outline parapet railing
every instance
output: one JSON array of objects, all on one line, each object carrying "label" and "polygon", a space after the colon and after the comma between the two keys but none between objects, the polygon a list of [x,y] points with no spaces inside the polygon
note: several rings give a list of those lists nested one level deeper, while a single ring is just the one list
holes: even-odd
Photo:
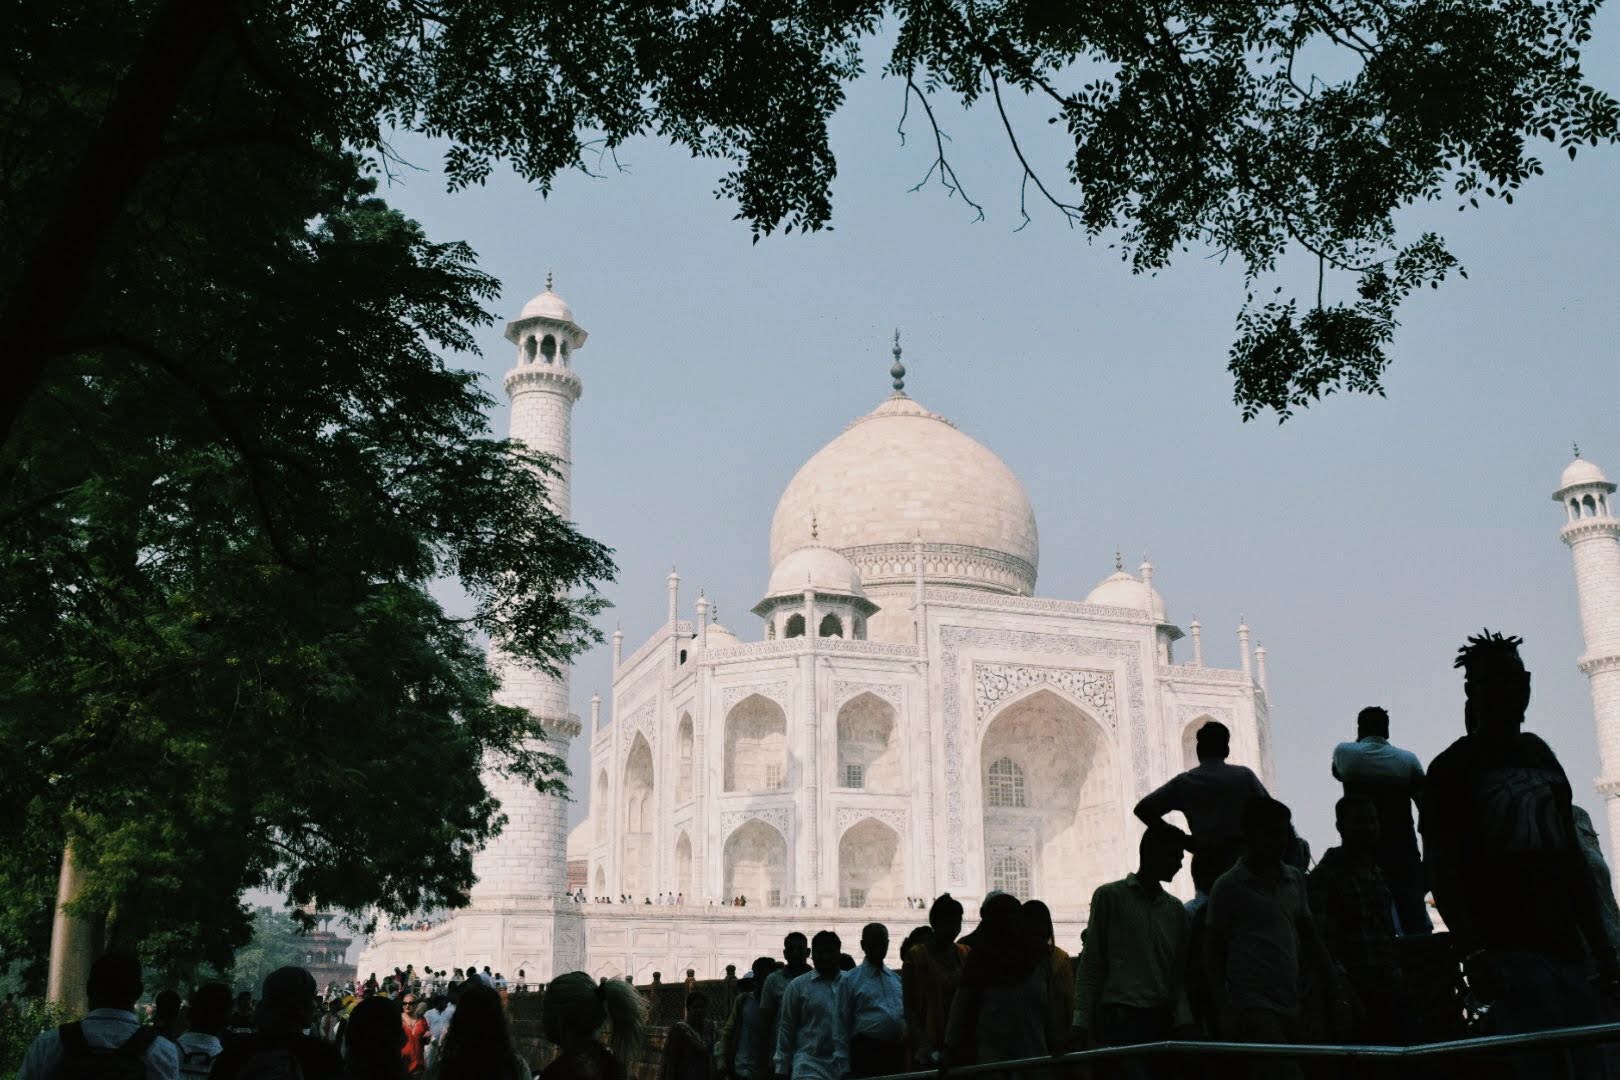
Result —
[{"label": "parapet railing", "polygon": [[1099,1048],[1040,1057],[891,1074],[875,1080],[939,1080],[942,1073],[952,1077],[1016,1072],[1070,1065],[1086,1065],[1120,1059],[1190,1054],[1242,1058],[1261,1058],[1367,1060],[1399,1060],[1448,1057],[1542,1048],[1567,1048],[1620,1040],[1620,1022],[1550,1029],[1523,1034],[1483,1036],[1437,1042],[1395,1046],[1363,1044],[1286,1044],[1177,1040]]}]

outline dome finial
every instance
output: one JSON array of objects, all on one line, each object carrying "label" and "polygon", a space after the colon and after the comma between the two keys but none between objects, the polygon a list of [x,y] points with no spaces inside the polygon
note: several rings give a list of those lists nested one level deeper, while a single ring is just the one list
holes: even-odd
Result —
[{"label": "dome finial", "polygon": [[1578,443],[1572,443],[1573,455],[1578,460],[1581,456],[1579,448]]},{"label": "dome finial", "polygon": [[902,352],[900,341],[900,330],[896,328],[894,334],[894,339],[892,351],[894,361],[890,371],[895,396],[904,396],[904,381],[906,370],[901,358]]},{"label": "dome finial", "polygon": [[1116,547],[1115,558],[1115,564],[1116,572],[1123,572],[1123,562],[1121,548]]},{"label": "dome finial", "polygon": [[548,268],[546,279],[546,292],[553,292],[553,274],[552,269]]},{"label": "dome finial", "polygon": [[819,543],[819,529],[818,516],[813,509],[811,523],[811,538],[813,543]]}]

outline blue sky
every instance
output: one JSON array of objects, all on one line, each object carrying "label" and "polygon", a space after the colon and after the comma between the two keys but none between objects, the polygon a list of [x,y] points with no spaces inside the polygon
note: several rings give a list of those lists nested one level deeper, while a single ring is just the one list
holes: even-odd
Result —
[{"label": "blue sky", "polygon": [[[835,124],[835,230],[752,242],[730,203],[713,198],[719,168],[647,139],[619,152],[624,172],[561,178],[548,198],[501,169],[485,188],[447,194],[433,143],[405,138],[396,148],[415,165],[383,192],[438,240],[467,239],[507,291],[497,306],[503,322],[542,287],[547,269],[592,339],[576,360],[586,391],[575,411],[573,512],[582,529],[614,548],[620,571],[602,627],[622,622],[630,651],[663,620],[665,574],[680,567],[685,617],[702,585],[732,630],[757,639],[751,608],[766,581],[768,528],[776,499],[800,463],[886,394],[890,334],[901,327],[912,395],[1000,454],[1028,488],[1041,531],[1040,595],[1079,598],[1111,571],[1116,544],[1133,567],[1149,551],[1173,619],[1203,621],[1208,662],[1235,667],[1240,612],[1270,652],[1278,789],[1318,853],[1333,842],[1328,754],[1366,703],[1390,709],[1395,739],[1429,759],[1461,732],[1461,680],[1450,664],[1463,637],[1485,625],[1522,635],[1536,684],[1529,725],[1559,752],[1583,805],[1602,814],[1590,784],[1598,772],[1569,555],[1557,537],[1563,515],[1549,497],[1577,439],[1584,455],[1620,476],[1615,344],[1620,335],[1620,216],[1615,213],[1620,154],[1591,149],[1572,164],[1549,146],[1548,171],[1508,206],[1458,214],[1449,200],[1410,215],[1413,228],[1440,227],[1471,274],[1407,304],[1384,399],[1335,397],[1286,423],[1239,421],[1224,363],[1243,289],[1241,270],[1193,252],[1168,273],[1134,278],[1113,253],[1032,204],[1033,224],[1018,232],[1016,166],[989,112],[942,111],[959,174],[989,215],[983,223],[937,188],[909,193],[932,159],[919,130],[899,145],[900,85],[871,76],[854,87]],[[592,689],[610,686],[606,644],[576,665],[572,701],[583,717]],[[513,357],[497,326],[481,334],[484,356],[456,361],[485,373],[492,394]],[[1057,180],[1062,159],[1036,112],[1024,111],[1033,150]],[[1620,89],[1618,51],[1592,47],[1588,72],[1602,87]],[[1597,46],[1620,39],[1620,16],[1611,8],[1598,25]],[[1284,283],[1308,295],[1314,272],[1303,267]],[[582,738],[572,759],[579,785],[586,783]]]}]

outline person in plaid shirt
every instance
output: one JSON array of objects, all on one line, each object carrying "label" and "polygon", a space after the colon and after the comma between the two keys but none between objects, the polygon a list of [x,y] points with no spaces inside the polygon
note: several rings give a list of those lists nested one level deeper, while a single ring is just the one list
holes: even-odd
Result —
[{"label": "person in plaid shirt", "polygon": [[1380,821],[1376,804],[1364,796],[1345,796],[1336,803],[1335,814],[1341,845],[1327,851],[1307,878],[1308,900],[1323,940],[1357,998],[1356,1036],[1361,1042],[1398,1043],[1403,1041],[1402,979],[1395,952],[1396,933],[1391,892],[1378,863]]}]

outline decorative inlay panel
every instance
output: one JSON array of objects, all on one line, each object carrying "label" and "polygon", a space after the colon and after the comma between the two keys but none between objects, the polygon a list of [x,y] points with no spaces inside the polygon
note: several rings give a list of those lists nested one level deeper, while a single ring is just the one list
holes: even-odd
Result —
[{"label": "decorative inlay panel", "polygon": [[1148,792],[1148,755],[1141,643],[1129,640],[945,625],[938,628],[941,668],[941,713],[945,747],[945,777],[947,824],[947,876],[951,887],[966,888],[966,854],[967,832],[964,821],[965,739],[959,656],[963,646],[1042,654],[1105,657],[1123,661],[1126,667],[1127,713],[1130,727],[1132,770],[1139,797]]},{"label": "decorative inlay panel", "polygon": [[648,699],[626,716],[626,736],[621,743],[621,755],[627,758],[634,741],[633,733],[640,732],[647,740],[650,749],[656,754],[658,743],[658,734],[655,716],[657,703],[656,699]]},{"label": "decorative inlay panel", "polygon": [[867,818],[873,819],[891,828],[902,837],[906,835],[909,825],[910,814],[906,811],[897,809],[881,809],[861,807],[839,807],[835,813],[835,833],[840,837],[854,825]]},{"label": "decorative inlay panel", "polygon": [[1232,711],[1228,707],[1204,704],[1183,704],[1178,707],[1176,714],[1176,733],[1178,737],[1184,731],[1187,724],[1200,715],[1206,715],[1227,725],[1230,730],[1233,726]]},{"label": "decorative inlay panel", "polygon": [[736,660],[770,659],[799,656],[814,649],[817,654],[832,656],[871,656],[913,660],[922,658],[922,652],[917,646],[864,640],[850,640],[839,638],[816,638],[799,637],[795,638],[748,643],[706,651],[701,662],[708,667]]},{"label": "decorative inlay panel", "polygon": [[770,807],[744,810],[723,812],[720,817],[720,836],[727,839],[736,829],[749,820],[758,820],[775,828],[787,841],[789,833],[790,807]]},{"label": "decorative inlay panel", "polygon": [[897,710],[903,710],[903,687],[897,684],[877,683],[857,681],[836,680],[833,684],[832,699],[831,703],[834,709],[840,708],[846,701],[863,693],[871,693],[892,705]]},{"label": "decorative inlay panel", "polygon": [[976,720],[981,731],[998,705],[1036,685],[1052,685],[1090,708],[1113,734],[1117,731],[1113,672],[1085,669],[1050,668],[1029,665],[974,663],[973,668]]},{"label": "decorative inlay panel", "polygon": [[726,687],[722,692],[722,715],[729,714],[732,708],[745,698],[757,694],[773,701],[783,709],[784,713],[788,712],[790,707],[790,685],[788,681],[783,680],[768,683],[750,684]]}]

